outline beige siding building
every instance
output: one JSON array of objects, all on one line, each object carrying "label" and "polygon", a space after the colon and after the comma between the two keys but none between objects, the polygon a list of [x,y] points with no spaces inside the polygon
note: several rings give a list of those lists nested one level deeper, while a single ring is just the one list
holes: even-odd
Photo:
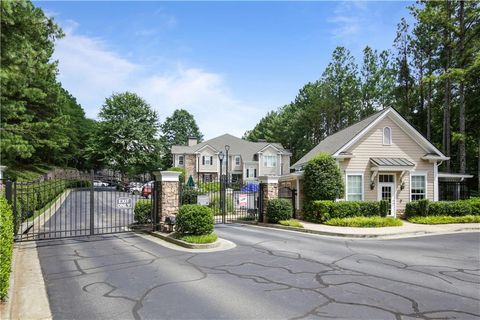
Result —
[{"label": "beige siding building", "polygon": [[[228,171],[229,178],[233,181],[257,182],[259,176],[280,176],[290,173],[290,161],[291,153],[278,143],[260,142],[252,142],[241,139],[228,134],[225,134],[218,137],[199,143],[194,139],[189,139],[187,146],[172,146],[173,166],[184,168],[187,172],[186,179],[190,176],[196,181],[205,182],[217,180],[221,171],[223,175]],[[222,162],[222,169],[220,166],[219,155],[221,151],[225,157]],[[227,147],[228,149],[228,159],[227,156]]]},{"label": "beige siding building", "polygon": [[[390,214],[394,216],[403,213],[406,203],[420,199],[438,200],[438,167],[441,163],[449,158],[444,155],[415,129],[393,108],[387,108],[357,123],[328,137],[292,166],[298,172],[281,177],[281,183],[295,186],[298,191],[302,189],[302,173],[303,167],[308,161],[321,152],[330,153],[336,159],[341,171],[345,185],[345,193],[340,200],[386,200],[390,202],[391,206]],[[301,210],[302,204],[303,192],[299,192],[296,207]]]}]

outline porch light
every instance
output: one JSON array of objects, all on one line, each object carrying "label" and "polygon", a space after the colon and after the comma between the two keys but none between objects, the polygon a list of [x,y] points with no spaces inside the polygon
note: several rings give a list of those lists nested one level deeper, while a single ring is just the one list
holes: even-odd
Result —
[{"label": "porch light", "polygon": [[220,151],[218,155],[219,160],[222,161],[223,161],[224,157],[224,155],[223,151]]}]

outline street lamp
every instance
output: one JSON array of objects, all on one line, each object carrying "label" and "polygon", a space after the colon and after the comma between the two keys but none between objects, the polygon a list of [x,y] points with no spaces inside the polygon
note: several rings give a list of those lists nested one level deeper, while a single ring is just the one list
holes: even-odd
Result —
[{"label": "street lamp", "polygon": [[229,178],[228,168],[229,162],[229,155],[228,153],[230,149],[230,146],[229,145],[225,145],[226,157],[226,183],[228,188]]},{"label": "street lamp", "polygon": [[218,156],[220,163],[220,181],[219,179],[220,187],[220,205],[222,216],[222,223],[226,222],[225,221],[225,217],[224,198],[223,193],[224,189],[222,186],[222,167],[223,163],[224,155],[222,151],[220,151],[218,155]]}]

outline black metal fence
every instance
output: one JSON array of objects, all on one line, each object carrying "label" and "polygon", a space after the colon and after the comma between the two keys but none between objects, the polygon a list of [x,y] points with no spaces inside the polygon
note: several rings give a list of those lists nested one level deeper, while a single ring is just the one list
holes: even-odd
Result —
[{"label": "black metal fence", "polygon": [[439,200],[443,200],[450,201],[466,199],[470,198],[470,191],[468,186],[465,182],[445,181],[439,181]]},{"label": "black metal fence", "polygon": [[[42,178],[34,181],[22,182],[6,182],[5,194],[12,206],[14,215],[15,237],[17,241],[49,239],[122,232],[129,231],[136,223],[134,215],[134,209],[137,201],[143,201],[146,214],[151,214],[153,185],[149,189],[144,187],[149,184],[144,181],[123,181],[114,176],[98,175],[93,172],[74,172],[47,179]],[[147,223],[153,223],[150,216]]]},{"label": "black metal fence", "polygon": [[241,220],[245,221],[258,219],[259,195],[259,184],[255,182],[241,181],[231,181],[224,177],[221,179],[214,179],[209,182],[190,183],[181,184],[180,191],[180,204],[198,204],[207,206],[212,209],[215,219],[215,223],[229,223]]}]

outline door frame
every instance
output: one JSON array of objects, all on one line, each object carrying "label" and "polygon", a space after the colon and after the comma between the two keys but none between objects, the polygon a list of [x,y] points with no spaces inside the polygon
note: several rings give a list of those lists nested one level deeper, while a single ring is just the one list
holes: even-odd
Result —
[{"label": "door frame", "polygon": [[[391,186],[392,190],[391,213],[389,216],[396,217],[396,207],[397,209],[396,202],[397,193],[396,190],[396,174],[394,173],[383,173],[383,172],[378,174],[377,179],[377,186],[378,184],[377,193],[377,197],[378,201],[382,200],[382,186]],[[393,182],[379,182],[379,176],[382,175],[393,175],[394,179],[393,178]]]}]

